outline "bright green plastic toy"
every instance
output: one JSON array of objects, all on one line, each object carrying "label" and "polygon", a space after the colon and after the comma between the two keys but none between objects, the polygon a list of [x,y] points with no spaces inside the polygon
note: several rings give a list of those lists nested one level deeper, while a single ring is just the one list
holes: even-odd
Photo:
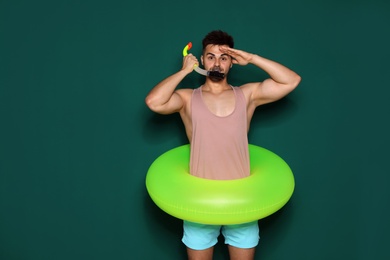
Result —
[{"label": "bright green plastic toy", "polygon": [[251,176],[242,179],[230,180],[212,180],[196,177],[189,174],[190,145],[183,145],[168,151],[158,157],[149,168],[146,178],[146,186],[150,196],[157,206],[167,213],[177,218],[199,223],[224,225],[244,223],[261,219],[270,215],[282,208],[289,200],[293,193],[295,184],[293,174],[286,162],[277,155],[267,149],[253,145],[249,145]]}]

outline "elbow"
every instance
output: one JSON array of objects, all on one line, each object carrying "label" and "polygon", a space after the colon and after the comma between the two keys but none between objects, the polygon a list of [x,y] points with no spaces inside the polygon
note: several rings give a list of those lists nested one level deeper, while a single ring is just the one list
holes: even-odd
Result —
[{"label": "elbow", "polygon": [[153,102],[153,98],[148,95],[145,99],[145,103],[148,108],[153,111],[156,112],[156,106],[154,100]]},{"label": "elbow", "polygon": [[290,84],[290,85],[292,89],[293,90],[298,86],[301,81],[301,76],[297,74],[296,74],[292,80]]},{"label": "elbow", "polygon": [[145,103],[148,108],[152,111],[156,113],[163,114],[164,114],[164,105],[157,102],[157,100],[150,96],[147,96],[145,99]]}]

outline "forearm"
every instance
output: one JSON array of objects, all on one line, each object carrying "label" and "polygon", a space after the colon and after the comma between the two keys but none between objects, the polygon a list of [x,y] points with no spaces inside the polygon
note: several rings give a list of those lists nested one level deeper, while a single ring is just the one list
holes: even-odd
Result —
[{"label": "forearm", "polygon": [[189,73],[184,70],[181,70],[176,73],[168,77],[160,82],[150,91],[145,100],[145,101],[147,105],[150,109],[155,110],[157,108],[162,106],[168,102],[172,96],[176,88],[179,84],[185,77],[185,76]]}]

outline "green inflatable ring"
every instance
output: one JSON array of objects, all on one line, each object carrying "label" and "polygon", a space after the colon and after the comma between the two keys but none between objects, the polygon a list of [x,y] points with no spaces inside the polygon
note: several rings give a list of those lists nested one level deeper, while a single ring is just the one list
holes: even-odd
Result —
[{"label": "green inflatable ring", "polygon": [[146,188],[151,198],[157,206],[167,213],[177,218],[204,224],[216,224],[220,225],[237,224],[258,220],[273,214],[285,205],[293,194],[295,184],[293,174],[287,163],[276,154],[259,146],[249,145],[251,176],[242,179],[230,180],[213,180],[196,177],[189,174],[190,145],[184,145],[172,149],[159,156],[151,165],[146,176]]}]

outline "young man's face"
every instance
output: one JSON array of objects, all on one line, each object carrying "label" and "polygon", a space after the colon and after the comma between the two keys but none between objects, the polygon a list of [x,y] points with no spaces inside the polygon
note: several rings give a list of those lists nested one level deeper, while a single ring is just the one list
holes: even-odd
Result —
[{"label": "young man's face", "polygon": [[228,72],[232,65],[232,58],[228,55],[220,51],[219,47],[221,46],[219,45],[214,45],[208,44],[210,45],[207,45],[202,56],[201,57],[201,61],[206,70],[213,71],[217,71],[223,73],[224,73],[226,76]]}]

